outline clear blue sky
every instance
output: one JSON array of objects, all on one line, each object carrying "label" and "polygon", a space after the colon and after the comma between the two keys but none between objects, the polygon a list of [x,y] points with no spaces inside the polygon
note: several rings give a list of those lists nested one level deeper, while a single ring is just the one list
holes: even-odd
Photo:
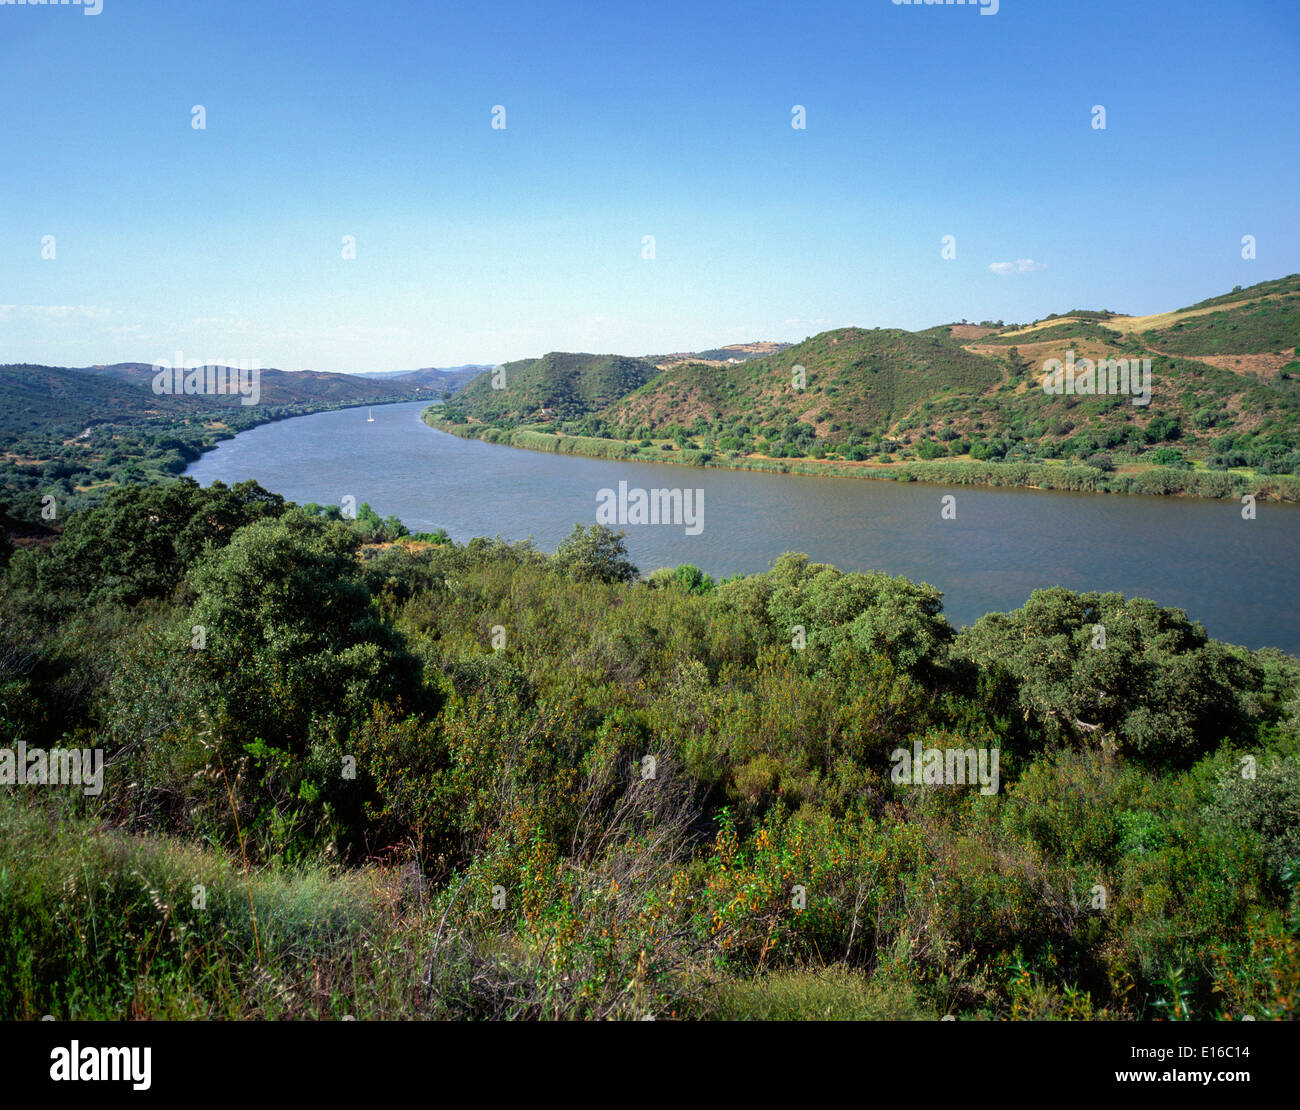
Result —
[{"label": "clear blue sky", "polygon": [[[1002,0],[996,16],[968,7],[897,6],[889,0],[796,4],[678,2],[572,4],[103,0],[103,11],[0,5],[0,360],[72,365],[158,358],[255,359],[262,366],[367,371],[504,360],[563,350],[649,354],[755,339],[794,340],[845,324],[918,328],[961,318],[1024,320],[1081,306],[1153,313],[1300,268],[1300,7],[1293,0],[1197,2]],[[999,275],[989,265],[1023,259],[1038,267]],[[1257,237],[1257,260],[1241,259],[1242,235]],[[956,236],[957,259],[940,258],[942,236]],[[806,106],[807,130],[790,127],[793,105]],[[356,235],[357,259],[341,258],[342,236]],[[1092,129],[1093,104],[1107,108],[1107,130]],[[190,127],[194,104],[206,107],[207,130]],[[56,236],[56,259],[40,258],[44,235]],[[496,104],[506,106],[506,130],[490,128]],[[655,236],[655,260],[642,259],[642,236]]]}]

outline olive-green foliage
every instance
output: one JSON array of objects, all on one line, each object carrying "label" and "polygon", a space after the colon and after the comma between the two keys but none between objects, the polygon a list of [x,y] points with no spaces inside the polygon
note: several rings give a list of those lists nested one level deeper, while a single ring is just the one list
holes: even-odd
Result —
[{"label": "olive-green foliage", "polygon": [[682,564],[674,568],[659,568],[646,577],[647,583],[654,588],[676,588],[692,594],[708,594],[717,587],[713,579],[698,568],[690,564]]},{"label": "olive-green foliage", "polygon": [[302,749],[312,715],[337,715],[357,721],[375,700],[390,700],[415,693],[416,673],[399,637],[381,621],[356,556],[360,541],[355,532],[340,524],[326,523],[296,508],[277,519],[258,522],[242,530],[229,545],[199,565],[191,576],[197,597],[190,614],[190,624],[204,629],[205,647],[196,653],[196,666],[204,684],[203,704],[210,714],[221,718],[229,736],[275,738],[278,747]]},{"label": "olive-green foliage", "polygon": [[637,568],[626,558],[627,549],[624,541],[625,533],[616,533],[604,525],[593,525],[588,528],[576,523],[573,532],[556,548],[555,563],[557,568],[579,582],[630,582],[638,576]]},{"label": "olive-green foliage", "polygon": [[537,416],[542,409],[552,409],[556,419],[577,417],[611,403],[649,380],[659,371],[647,360],[619,356],[553,352],[542,357],[505,364],[500,370],[504,377],[504,385],[493,384],[496,372],[482,374],[459,391],[446,405],[447,415],[453,419],[466,416],[484,421],[509,423]]},{"label": "olive-green foliage", "polygon": [[846,574],[827,564],[811,564],[805,555],[787,554],[778,559],[770,575],[773,590],[767,605],[768,614],[779,629],[793,631],[796,626],[804,628],[807,641],[814,651],[826,651],[838,642],[847,642],[864,655],[879,654],[904,671],[912,672],[937,664],[953,632],[942,616],[942,593],[932,587],[878,572]]},{"label": "olive-green foliage", "polygon": [[1286,756],[1269,756],[1256,766],[1235,765],[1220,771],[1215,794],[1209,806],[1209,814],[1230,828],[1252,831],[1260,836],[1265,846],[1266,858],[1274,878],[1280,880],[1289,874],[1295,879],[1300,879],[1300,754]]},{"label": "olive-green foliage", "polygon": [[1135,758],[1151,765],[1187,765],[1226,739],[1244,736],[1255,713],[1252,695],[1262,687],[1262,672],[1247,658],[1208,638],[1203,628],[1179,610],[1162,608],[1145,599],[1126,600],[1119,594],[1076,593],[1059,587],[1034,592],[1023,608],[1007,614],[987,614],[959,635],[953,653],[985,670],[1006,670],[1018,688],[1017,704],[1044,740],[1077,744],[1098,743],[1110,736]]},{"label": "olive-green foliage", "polygon": [[1158,331],[1147,333],[1143,338],[1152,346],[1175,353],[1193,355],[1202,354],[1275,352],[1295,347],[1300,340],[1296,307],[1300,299],[1300,291],[1293,289],[1255,300],[1241,307],[1191,317]]},{"label": "olive-green foliage", "polygon": [[189,478],[162,485],[125,487],[110,494],[102,506],[73,514],[49,557],[25,553],[15,570],[16,581],[66,604],[94,604],[103,601],[130,606],[141,599],[166,597],[179,585],[187,570],[209,545],[220,548],[243,526],[259,520],[274,518],[285,512],[285,500],[250,481],[229,488],[218,481],[205,490]]},{"label": "olive-green foliage", "polygon": [[[848,574],[788,553],[769,572],[716,583],[689,565],[637,580],[616,533],[580,527],[556,557],[504,541],[363,543],[366,528],[291,508],[161,555],[132,605],[110,590],[91,605],[38,605],[30,583],[61,565],[65,537],[5,575],[6,620],[0,627],[0,721],[33,744],[71,736],[114,757],[101,798],[68,797],[62,826],[23,798],[0,798],[23,855],[65,860],[48,875],[0,859],[0,1014],[415,1016],[453,1017],[836,1016],[1137,1017],[1293,1014],[1300,978],[1295,886],[1297,661],[1215,643],[1181,612],[1114,595],[1044,591],[1015,613],[989,616],[955,637],[934,588],[881,574]],[[1000,792],[894,781],[892,752],[914,745],[1000,751]],[[180,875],[211,875],[219,931],[190,934]],[[72,975],[89,924],[116,946],[77,994]],[[1232,778],[1246,752],[1258,754],[1256,779]],[[234,896],[252,890],[260,932]],[[298,912],[313,897],[340,915]],[[147,968],[132,989],[125,968]]]}]

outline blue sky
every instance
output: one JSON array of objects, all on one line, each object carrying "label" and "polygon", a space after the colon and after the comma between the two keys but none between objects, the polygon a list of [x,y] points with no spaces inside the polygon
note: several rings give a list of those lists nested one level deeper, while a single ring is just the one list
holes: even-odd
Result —
[{"label": "blue sky", "polygon": [[[755,339],[793,340],[843,325],[921,327],[955,319],[1023,321],[1080,306],[1158,312],[1300,268],[1300,7],[1290,0],[1164,3],[1001,0],[996,16],[968,7],[897,6],[889,0],[824,3],[482,4],[103,1],[103,8],[0,6],[0,360],[72,365],[167,358],[254,359],[263,367],[365,371],[501,361],[563,349],[648,355]],[[1036,267],[999,275],[989,265],[1023,259]],[[1257,259],[1241,259],[1244,234],[1256,236]],[[1106,106],[1106,130],[1092,128],[1092,105]],[[942,236],[956,236],[956,259],[941,258]],[[506,107],[506,129],[491,129],[493,105]],[[793,105],[805,106],[807,129],[791,128]],[[342,236],[356,236],[356,259],[342,259]],[[191,127],[192,106],[205,107],[206,131]],[[40,257],[46,235],[55,236],[55,259]]]}]

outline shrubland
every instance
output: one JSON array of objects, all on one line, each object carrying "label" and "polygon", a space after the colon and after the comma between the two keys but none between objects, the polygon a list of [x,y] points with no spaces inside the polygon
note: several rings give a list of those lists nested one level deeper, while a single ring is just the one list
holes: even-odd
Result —
[{"label": "shrubland", "polygon": [[[117,491],[73,518],[53,545],[11,553],[0,590],[0,725],[6,746],[103,748],[107,761],[103,793],[18,785],[0,788],[0,1014],[6,1017],[871,1018],[961,1015],[995,1018],[1293,1017],[1300,983],[1300,666],[1292,656],[1218,643],[1184,612],[1117,595],[1040,590],[1020,609],[953,630],[932,587],[878,573],[848,573],[787,553],[767,573],[715,581],[692,566],[639,575],[617,534],[580,526],[552,557],[527,544],[406,537],[400,523],[295,506],[251,483],[202,489],[186,481]],[[1000,789],[897,780],[891,753],[914,746],[1000,751]]]}]

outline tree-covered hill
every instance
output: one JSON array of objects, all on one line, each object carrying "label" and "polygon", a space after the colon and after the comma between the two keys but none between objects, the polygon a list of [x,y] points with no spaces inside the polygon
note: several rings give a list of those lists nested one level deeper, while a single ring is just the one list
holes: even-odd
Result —
[{"label": "tree-covered hill", "polygon": [[192,410],[194,406],[184,397],[158,396],[120,378],[88,374],[74,369],[28,365],[0,365],[0,447],[6,447],[41,427],[76,435],[91,422],[134,416],[157,416]]},{"label": "tree-covered hill", "polygon": [[[901,330],[847,328],[822,334],[762,359],[722,368],[691,364],[671,368],[606,412],[607,419],[620,425],[691,425],[701,419],[711,422],[768,411],[780,427],[791,419],[809,425],[830,442],[844,439],[844,428],[852,427],[881,433],[922,401],[981,393],[1001,379],[997,367],[989,360],[970,353],[955,341],[936,335],[921,335]],[[803,366],[805,386],[795,386],[796,366]]]},{"label": "tree-covered hill", "polygon": [[[272,404],[291,404],[321,402],[345,404],[379,403],[386,400],[405,400],[439,396],[446,386],[442,377],[430,378],[429,372],[419,371],[404,372],[401,376],[387,377],[306,370],[302,371],[284,371],[272,368],[258,368],[260,400]],[[88,375],[113,378],[151,391],[156,372],[152,365],[141,363],[124,363],[87,368],[77,371]],[[204,398],[219,403],[238,402],[238,398],[219,398]]]},{"label": "tree-covered hill", "polygon": [[449,411],[478,421],[505,426],[539,418],[574,419],[603,408],[636,389],[658,373],[654,364],[644,359],[612,355],[553,352],[539,358],[506,363],[500,371],[505,383],[500,389],[492,383],[498,372],[482,373],[459,391],[451,402]]},{"label": "tree-covered hill", "polygon": [[[738,364],[668,362],[661,373],[576,398],[572,374],[557,373],[556,356],[518,365],[517,400],[490,396],[486,379],[476,380],[463,403],[436,420],[448,430],[493,438],[492,428],[511,429],[509,443],[617,457],[762,467],[774,460],[802,460],[803,471],[891,476],[887,468],[906,466],[908,476],[939,480],[1045,484],[1064,488],[1196,493],[1219,497],[1254,491],[1294,499],[1300,474],[1300,275],[1291,275],[1170,312],[1137,318],[1106,310],[1076,310],[1027,325],[947,324],[921,331],[849,328],[823,333],[795,346]],[[1124,393],[1048,393],[1042,387],[1051,360],[1113,360],[1150,368],[1150,393],[1137,386]],[[596,401],[619,388],[626,390],[602,408]]]},{"label": "tree-covered hill", "polygon": [[1283,353],[1288,351],[1293,357],[1300,338],[1300,289],[1292,289],[1209,312],[1180,319],[1159,329],[1143,333],[1142,340],[1149,348],[1194,357],[1201,355]]},{"label": "tree-covered hill", "polygon": [[38,521],[43,498],[52,497],[59,516],[96,501],[118,485],[147,482],[178,473],[219,440],[263,422],[349,405],[435,399],[441,391],[401,380],[371,380],[357,375],[259,370],[257,404],[243,405],[239,394],[215,395],[154,394],[152,366],[132,364],[82,369],[16,364],[0,366],[0,509],[28,522]]}]

